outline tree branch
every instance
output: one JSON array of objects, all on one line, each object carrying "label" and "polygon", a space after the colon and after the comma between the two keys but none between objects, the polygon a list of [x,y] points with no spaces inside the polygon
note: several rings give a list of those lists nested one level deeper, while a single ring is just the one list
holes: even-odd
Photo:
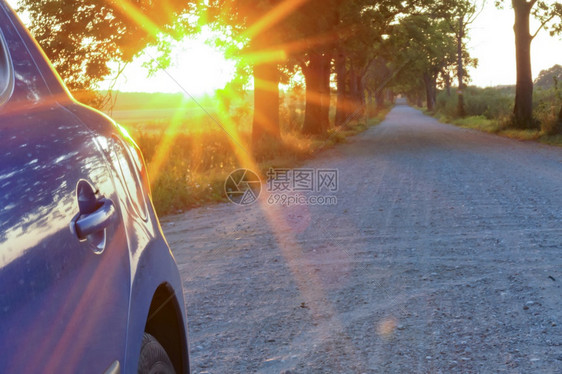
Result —
[{"label": "tree branch", "polygon": [[472,24],[478,17],[483,11],[486,3],[486,0],[484,0],[482,1],[482,5],[480,8],[477,12],[475,10],[473,13],[466,22],[465,24],[468,25]]},{"label": "tree branch", "polygon": [[548,19],[544,20],[536,31],[531,37],[531,40],[533,40],[544,26],[549,22],[555,17],[555,15],[551,15]]},{"label": "tree branch", "polygon": [[122,63],[118,62],[119,67],[118,68],[115,76],[111,79],[111,83],[108,88],[105,96],[102,98],[101,107],[106,107],[106,109],[109,113],[109,115],[112,115],[113,110],[116,103],[118,92],[113,96],[114,89],[119,77],[120,77],[129,63],[129,62]]}]

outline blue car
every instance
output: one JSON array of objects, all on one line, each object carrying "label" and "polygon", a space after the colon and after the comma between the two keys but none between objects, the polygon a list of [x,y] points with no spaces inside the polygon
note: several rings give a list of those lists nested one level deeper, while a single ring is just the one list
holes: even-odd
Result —
[{"label": "blue car", "polygon": [[126,132],[108,117],[74,100],[36,43],[8,5],[0,0],[0,339],[0,373],[129,373],[140,372],[169,373],[189,373],[185,309],[180,274],[163,234],[150,199],[150,191],[145,164],[138,148]]}]

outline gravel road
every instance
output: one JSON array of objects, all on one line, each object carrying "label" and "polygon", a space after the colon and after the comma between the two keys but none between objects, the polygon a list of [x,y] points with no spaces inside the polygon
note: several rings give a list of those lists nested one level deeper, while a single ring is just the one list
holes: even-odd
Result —
[{"label": "gravel road", "polygon": [[397,105],[382,123],[305,163],[307,168],[334,168],[340,172],[336,206],[269,206],[264,202],[247,207],[227,203],[198,209],[163,219],[163,227],[183,276],[188,312],[192,372],[202,373],[562,373],[562,236],[562,149],[528,142],[521,142],[442,124],[407,105]]}]

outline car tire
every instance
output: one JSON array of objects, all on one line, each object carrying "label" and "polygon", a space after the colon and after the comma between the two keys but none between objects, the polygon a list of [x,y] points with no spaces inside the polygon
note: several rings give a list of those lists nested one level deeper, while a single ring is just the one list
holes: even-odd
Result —
[{"label": "car tire", "polygon": [[167,353],[160,343],[151,335],[147,333],[144,333],[140,354],[138,368],[138,374],[176,374],[172,363]]}]

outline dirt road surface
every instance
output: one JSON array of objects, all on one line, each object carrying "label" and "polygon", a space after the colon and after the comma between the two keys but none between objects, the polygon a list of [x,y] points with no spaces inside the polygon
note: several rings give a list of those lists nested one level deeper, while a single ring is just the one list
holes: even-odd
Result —
[{"label": "dirt road surface", "polygon": [[521,142],[445,125],[405,105],[397,105],[384,122],[307,162],[305,168],[337,168],[339,181],[336,206],[268,206],[266,201],[246,207],[228,203],[198,209],[163,219],[163,227],[182,273],[187,301],[192,371],[200,373],[562,373],[562,149],[538,144]]}]

